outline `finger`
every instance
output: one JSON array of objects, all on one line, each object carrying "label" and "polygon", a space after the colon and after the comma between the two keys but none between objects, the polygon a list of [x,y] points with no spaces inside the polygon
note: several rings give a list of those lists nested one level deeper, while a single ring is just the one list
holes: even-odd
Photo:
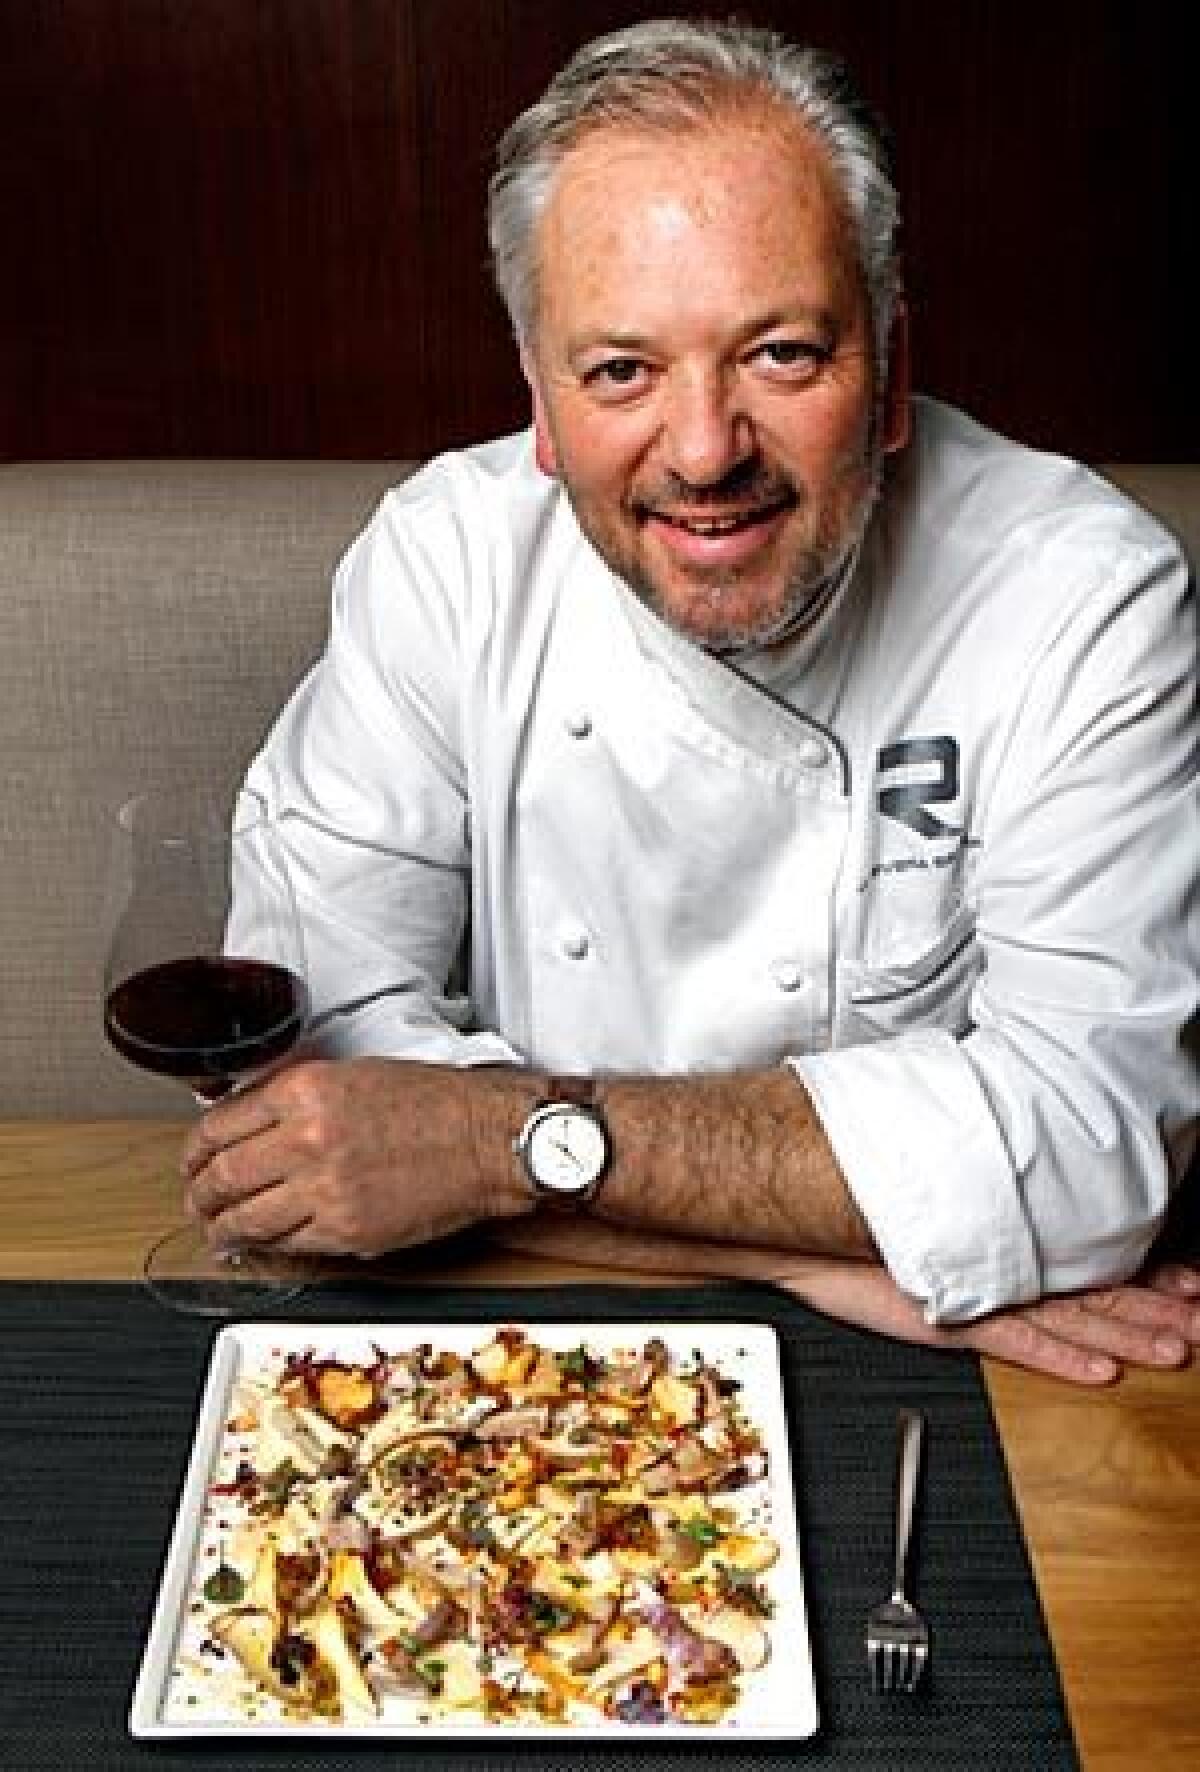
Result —
[{"label": "finger", "polygon": [[181,1150],[180,1169],[185,1180],[195,1175],[223,1150],[269,1130],[278,1124],[278,1118],[264,1093],[257,1088],[250,1088],[208,1109],[188,1133]]},{"label": "finger", "polygon": [[1181,1262],[1172,1262],[1150,1271],[1146,1276],[1146,1285],[1150,1288],[1170,1295],[1186,1297],[1193,1299],[1200,1295],[1200,1265]]},{"label": "finger", "polygon": [[311,1214],[301,1189],[281,1183],[264,1188],[250,1198],[222,1210],[209,1219],[205,1227],[205,1234],[211,1246],[222,1251],[233,1251],[251,1248],[275,1247],[304,1230],[310,1222]]},{"label": "finger", "polygon": [[1188,1355],[1188,1341],[1182,1329],[1192,1314],[1191,1307],[1145,1289],[1119,1288],[1111,1294],[1087,1294],[1077,1299],[1053,1299],[1033,1308],[1030,1314],[1047,1330],[1062,1339],[1127,1362],[1151,1367],[1179,1365]]},{"label": "finger", "polygon": [[965,1344],[992,1358],[1074,1383],[1093,1386],[1111,1383],[1121,1375],[1121,1363],[1109,1353],[1095,1350],[1055,1334],[1025,1311],[1016,1311],[981,1320],[962,1333]]},{"label": "finger", "polygon": [[[1168,1281],[1160,1286],[1149,1276],[1145,1282],[1080,1294],[1077,1301],[1088,1314],[1104,1316],[1165,1331],[1193,1342],[1200,1341],[1200,1308],[1186,1287]],[[1185,1275],[1191,1270],[1177,1270]]]},{"label": "finger", "polygon": [[303,1168],[303,1153],[284,1128],[273,1125],[258,1134],[218,1150],[202,1168],[185,1178],[184,1191],[189,1210],[196,1216],[209,1219],[250,1199],[265,1189],[278,1186],[290,1177],[295,1177]]}]

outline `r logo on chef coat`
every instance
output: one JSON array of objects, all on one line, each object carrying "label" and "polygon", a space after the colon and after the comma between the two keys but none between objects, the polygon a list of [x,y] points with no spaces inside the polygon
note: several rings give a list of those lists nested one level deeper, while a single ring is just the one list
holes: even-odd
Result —
[{"label": "r logo on chef coat", "polygon": [[878,806],[881,814],[901,822],[925,838],[941,838],[961,835],[962,826],[949,822],[928,810],[931,806],[955,800],[959,792],[959,753],[957,741],[952,736],[937,736],[900,740],[882,747],[879,752],[878,769],[880,776],[902,776],[879,787]]}]

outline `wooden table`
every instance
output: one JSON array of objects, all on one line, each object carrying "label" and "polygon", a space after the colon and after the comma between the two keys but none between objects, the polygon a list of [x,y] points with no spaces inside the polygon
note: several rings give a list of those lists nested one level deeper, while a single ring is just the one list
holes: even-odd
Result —
[{"label": "wooden table", "polygon": [[[1112,1388],[1088,1391],[988,1363],[986,1377],[1060,1667],[1085,1772],[1175,1772],[1200,1765],[1200,1683],[1196,1671],[1196,1633],[1200,1610],[1200,1364],[1180,1373],[1132,1373]],[[157,1122],[0,1122],[0,1280],[128,1280],[139,1275],[142,1254],[156,1232],[174,1223],[172,1173],[180,1128]],[[407,1277],[429,1284],[546,1282],[579,1277],[580,1270],[498,1253],[450,1268],[429,1268]]]}]

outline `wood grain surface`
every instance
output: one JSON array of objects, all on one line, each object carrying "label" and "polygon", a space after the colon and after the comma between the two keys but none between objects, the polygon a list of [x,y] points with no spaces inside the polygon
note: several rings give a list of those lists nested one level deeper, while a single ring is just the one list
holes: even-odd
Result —
[{"label": "wood grain surface", "polygon": [[[527,409],[515,356],[487,268],[483,205],[494,142],[581,41],[655,9],[616,0],[97,0],[10,0],[0,8],[0,211],[5,215],[8,268],[0,284],[0,457],[244,456],[416,457],[524,424]],[[892,127],[903,201],[917,381],[1002,429],[1094,461],[1195,458],[1196,354],[1185,347],[1191,286],[1183,264],[1194,160],[1182,9],[1158,0],[817,0],[756,0],[744,14],[843,53]],[[678,12],[721,12],[707,0],[678,0]]]}]

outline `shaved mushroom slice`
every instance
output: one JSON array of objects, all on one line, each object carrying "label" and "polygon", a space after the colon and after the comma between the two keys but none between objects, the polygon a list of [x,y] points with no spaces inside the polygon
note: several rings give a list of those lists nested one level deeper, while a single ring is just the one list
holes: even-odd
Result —
[{"label": "shaved mushroom slice", "polygon": [[671,1460],[679,1487],[692,1488],[714,1484],[719,1477],[724,1476],[729,1467],[729,1461],[723,1456],[713,1453],[695,1439],[685,1439],[674,1452]]},{"label": "shaved mushroom slice", "polygon": [[447,1597],[442,1597],[436,1600],[411,1630],[410,1637],[415,1648],[421,1652],[440,1644],[448,1637],[459,1634],[464,1624],[464,1612],[457,1602]]},{"label": "shaved mushroom slice", "polygon": [[501,1439],[532,1440],[537,1447],[543,1443],[536,1437],[544,1433],[549,1419],[549,1410],[547,1404],[530,1404],[511,1409],[499,1409],[480,1420],[474,1429],[476,1437],[482,1440]]},{"label": "shaved mushroom slice", "polygon": [[763,1666],[769,1656],[769,1639],[765,1629],[745,1612],[729,1605],[701,1613],[681,1612],[690,1626],[701,1636],[723,1644],[732,1650],[742,1671],[753,1671]]},{"label": "shaved mushroom slice", "polygon": [[368,1639],[381,1640],[396,1636],[408,1629],[408,1620],[391,1607],[371,1583],[361,1556],[350,1552],[336,1551],[331,1560],[328,1587],[328,1598],[335,1606],[342,1601],[348,1601],[352,1606],[355,1619]]},{"label": "shaved mushroom slice", "polygon": [[334,1519],[326,1529],[324,1542],[330,1551],[346,1551],[364,1555],[370,1550],[373,1541],[371,1530],[361,1517],[353,1513],[347,1513]]},{"label": "shaved mushroom slice", "polygon": [[675,1571],[693,1570],[705,1559],[706,1547],[701,1543],[696,1535],[680,1531],[674,1522],[666,1524],[659,1532],[658,1540],[662,1562],[665,1568]]},{"label": "shaved mushroom slice", "polygon": [[394,1695],[409,1697],[416,1696],[427,1697],[430,1691],[428,1680],[421,1675],[414,1664],[412,1653],[405,1643],[395,1639],[389,1639],[376,1646],[368,1672],[368,1677],[373,1691],[384,1698]]},{"label": "shaved mushroom slice", "polygon": [[355,1436],[345,1431],[317,1409],[299,1405],[292,1408],[290,1412],[301,1433],[322,1447],[325,1455],[335,1448],[347,1451],[352,1450],[356,1443]]},{"label": "shaved mushroom slice", "polygon": [[603,1641],[618,1615],[620,1608],[619,1596],[611,1595],[605,1597],[596,1611],[581,1623],[576,1633],[580,1640],[574,1652],[569,1655],[568,1666],[571,1672],[579,1674],[594,1673],[602,1666],[606,1658]]},{"label": "shaved mushroom slice", "polygon": [[656,1634],[644,1625],[637,1625],[629,1636],[618,1642],[610,1642],[607,1657],[589,1678],[587,1684],[589,1694],[596,1695],[645,1668],[661,1658],[662,1650]]},{"label": "shaved mushroom slice", "polygon": [[655,1497],[664,1496],[672,1492],[677,1486],[677,1474],[673,1457],[668,1455],[640,1470],[637,1475],[637,1483],[647,1496]]},{"label": "shaved mushroom slice", "polygon": [[552,1438],[538,1437],[533,1440],[533,1449],[551,1465],[568,1468],[578,1467],[598,1458],[608,1464],[609,1448],[605,1441],[590,1439],[579,1439],[561,1434]]},{"label": "shaved mushroom slice", "polygon": [[262,1611],[273,1619],[278,1619],[280,1611],[277,1592],[277,1575],[276,1571],[278,1551],[274,1538],[266,1538],[261,1545],[244,1596],[244,1608],[247,1612]]},{"label": "shaved mushroom slice", "polygon": [[734,1653],[726,1644],[700,1634],[687,1623],[677,1609],[661,1599],[643,1607],[643,1614],[660,1644],[672,1671],[689,1679],[705,1680],[718,1678],[729,1673],[737,1665]]},{"label": "shaved mushroom slice", "polygon": [[595,1548],[601,1537],[602,1528],[598,1492],[592,1488],[579,1492],[573,1512],[559,1531],[559,1540],[565,1552],[571,1556],[586,1556]]},{"label": "shaved mushroom slice", "polygon": [[272,1472],[288,1465],[298,1473],[309,1477],[316,1476],[325,1461],[327,1449],[323,1442],[307,1428],[300,1414],[280,1400],[274,1400],[264,1407],[259,1433],[255,1445],[255,1462],[259,1471]]},{"label": "shaved mushroom slice", "polygon": [[320,1659],[331,1672],[336,1683],[339,1710],[344,1717],[348,1713],[375,1718],[378,1714],[378,1703],[368,1684],[355,1652],[347,1636],[342,1616],[335,1605],[327,1601],[306,1621],[298,1634],[312,1642]]},{"label": "shaved mushroom slice", "polygon": [[439,1647],[438,1658],[443,1664],[440,1688],[437,1694],[442,1703],[452,1708],[465,1708],[478,1705],[482,1699],[483,1681],[477,1649],[465,1641],[459,1640],[446,1643]]},{"label": "shaved mushroom slice", "polygon": [[307,1710],[311,1708],[311,1701],[304,1682],[285,1682],[272,1660],[277,1634],[275,1620],[272,1614],[258,1607],[239,1607],[221,1614],[212,1620],[209,1629],[214,1641],[230,1651],[256,1682],[285,1704]]}]

